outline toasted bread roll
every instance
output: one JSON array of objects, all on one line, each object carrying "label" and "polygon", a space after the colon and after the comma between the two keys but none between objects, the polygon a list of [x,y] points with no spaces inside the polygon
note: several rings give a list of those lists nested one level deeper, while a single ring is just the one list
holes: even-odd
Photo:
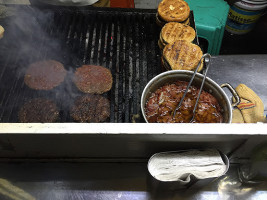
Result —
[{"label": "toasted bread roll", "polygon": [[0,39],[3,37],[4,33],[4,29],[0,24]]},{"label": "toasted bread roll", "polygon": [[162,42],[166,44],[171,43],[172,43],[177,40],[185,40],[189,42],[192,42],[194,39],[196,35],[195,30],[191,27],[187,25],[182,24],[175,22],[169,22],[171,23],[167,23],[162,29],[160,34],[160,38]]},{"label": "toasted bread roll", "polygon": [[164,57],[162,55],[161,59],[161,63],[162,67],[166,70],[172,70],[171,66],[170,66]]},{"label": "toasted bread roll", "polygon": [[156,13],[156,23],[161,27],[162,27],[168,22],[166,22],[159,17],[158,13]]},{"label": "toasted bread roll", "polygon": [[190,23],[189,16],[185,21],[181,22],[178,22],[183,24],[186,25],[190,25]]},{"label": "toasted bread roll", "polygon": [[163,44],[162,40],[160,38],[158,41],[158,45],[161,51],[163,51],[164,48],[166,44]]},{"label": "toasted bread roll", "polygon": [[163,19],[164,21],[169,22],[181,22],[185,21],[189,17],[190,11],[190,9],[187,3],[183,0],[163,0],[163,1],[159,3],[158,10],[159,17]]},{"label": "toasted bread roll", "polygon": [[[163,20],[163,19],[159,17],[158,13],[156,13],[156,23],[161,27],[162,27],[167,23],[169,23]],[[189,17],[185,20],[177,23],[180,23],[186,25],[190,25],[190,19],[189,18],[191,17]]]},{"label": "toasted bread roll", "polygon": [[[184,40],[178,40],[173,43],[168,44],[164,47],[163,54],[164,59],[166,60],[173,70],[195,70],[203,54],[203,53],[200,47],[194,44]],[[198,71],[201,71],[203,67],[203,63],[202,63]]]}]

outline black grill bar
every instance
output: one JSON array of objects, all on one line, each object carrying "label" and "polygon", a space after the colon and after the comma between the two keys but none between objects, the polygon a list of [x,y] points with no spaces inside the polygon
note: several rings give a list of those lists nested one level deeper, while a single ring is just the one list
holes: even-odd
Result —
[{"label": "black grill bar", "polygon": [[131,24],[130,17],[126,18],[125,18],[127,26],[125,27],[126,31],[125,35],[126,39],[125,44],[125,63],[124,68],[125,68],[123,76],[125,85],[124,92],[125,90],[124,99],[125,103],[124,104],[125,108],[123,109],[125,110],[124,113],[125,114],[124,118],[124,122],[130,123],[130,115],[131,111],[130,108],[129,103],[131,99],[129,94],[132,89],[129,84],[131,75],[129,72],[130,64],[129,52],[130,48],[130,40],[132,40],[132,37],[130,37],[129,32],[131,30],[131,26],[128,26]]},{"label": "black grill bar", "polygon": [[[102,25],[103,25],[102,23],[98,25],[96,24],[94,37],[93,38],[93,42],[94,46],[93,51],[93,63],[97,65],[100,63],[98,63],[98,59],[99,43],[100,31]],[[100,16],[97,16],[98,20],[97,18],[97,21],[102,21]]]},{"label": "black grill bar", "polygon": [[106,62],[104,59],[105,56],[104,55],[106,44],[107,40],[106,42],[107,35],[106,37],[107,31],[106,32],[107,28],[107,22],[106,24],[105,20],[102,21],[104,21],[101,27],[100,41],[101,41],[99,53],[98,63],[100,66],[104,65],[104,62]]},{"label": "black grill bar", "polygon": [[[136,101],[137,102],[138,101],[137,97],[138,92],[137,81],[136,83],[137,78],[136,73],[137,75],[137,62],[136,64],[137,50],[138,48],[136,44],[137,44],[137,36],[138,32],[137,27],[137,23],[133,18],[132,20],[132,25],[133,23],[132,30],[132,47],[131,45],[132,51],[131,50],[132,59],[132,63],[131,61],[132,67],[131,69],[132,73],[132,80],[131,84],[132,88],[132,102],[131,100],[132,108],[132,114],[131,118],[133,118],[138,115],[139,108],[138,110],[137,105]],[[131,35],[131,32],[130,33]]]},{"label": "black grill bar", "polygon": [[[5,99],[4,100],[2,107],[3,108],[0,119],[4,121],[9,121],[9,116],[12,111],[14,107],[10,105],[14,105],[14,101],[16,101],[16,99],[15,98],[11,98],[15,95],[15,89],[17,85],[18,81],[18,79],[14,79],[12,80],[7,80],[6,83],[2,83],[7,85],[11,84],[12,86],[12,87],[8,89],[8,92]],[[10,70],[6,70],[5,73],[15,74],[15,72],[14,70],[8,71]],[[15,66],[17,62],[19,54],[15,54],[14,56],[16,57],[14,64]],[[4,79],[8,78],[6,76],[2,78]],[[12,62],[8,63],[8,64],[12,63],[13,64]]]},{"label": "black grill bar", "polygon": [[90,63],[91,60],[90,60],[92,56],[91,55],[92,52],[91,52],[93,40],[95,27],[96,17],[96,15],[90,15],[90,19],[87,20],[90,20],[89,29],[88,36],[87,49],[85,62],[88,63]]},{"label": "black grill bar", "polygon": [[[160,59],[161,54],[157,44],[160,28],[156,25],[155,18],[156,10],[96,8],[86,8],[86,10],[64,8],[37,10],[27,6],[19,6],[18,15],[25,26],[32,27],[30,34],[26,34],[18,28],[19,32],[6,35],[0,42],[0,90],[1,94],[0,99],[1,106],[0,111],[0,122],[18,122],[18,112],[22,105],[31,99],[38,97],[51,99],[56,103],[60,110],[60,118],[58,122],[74,122],[70,115],[70,110],[76,97],[85,94],[78,90],[72,81],[73,74],[77,68],[84,64],[95,65],[100,65],[110,69],[113,77],[113,84],[111,90],[101,95],[108,98],[110,102],[110,117],[107,122],[117,123],[140,122],[144,122],[141,113],[140,106],[141,94],[147,82],[152,78],[161,72]],[[24,84],[24,75],[28,65],[33,62],[48,59],[53,59],[63,63],[68,72],[66,79],[61,85],[49,91],[38,91],[31,89]],[[6,32],[16,28],[16,24],[10,25],[6,21]],[[38,36],[35,32],[35,26],[42,30],[45,34]],[[29,49],[25,52],[18,48],[22,43]],[[14,38],[19,38],[20,42],[16,43]],[[15,19],[9,18],[9,22]],[[25,19],[24,11],[27,14]]]},{"label": "black grill bar", "polygon": [[111,58],[112,58],[111,63],[111,72],[113,76],[113,85],[111,89],[111,94],[110,98],[111,104],[111,113],[114,113],[114,116],[110,116],[111,121],[118,121],[117,115],[116,115],[118,112],[118,102],[116,102],[116,100],[115,96],[117,96],[117,91],[118,93],[117,87],[118,89],[118,83],[117,79],[118,75],[117,70],[117,39],[118,27],[117,20],[118,22],[117,16],[114,16],[113,21],[113,26],[112,33],[111,38],[112,36],[111,45],[111,49],[112,47],[111,53],[112,51]]},{"label": "black grill bar", "polygon": [[[142,14],[139,14],[138,17],[138,27],[140,31],[139,32],[139,52],[139,59],[137,59],[139,64],[139,72],[138,74],[139,76],[137,80],[139,82],[138,91],[138,96],[140,96],[142,95],[142,91],[146,81],[146,74],[144,74],[146,69],[144,69],[145,67],[146,61],[144,60],[146,52],[145,53],[146,47],[145,49],[146,43],[146,39],[144,34],[145,26],[144,28],[144,23],[140,23],[140,22],[144,22],[144,19]],[[138,101],[137,107],[140,108],[140,102]],[[139,114],[140,116],[140,111]]]},{"label": "black grill bar", "polygon": [[77,15],[76,17],[75,15],[72,31],[70,34],[70,38],[72,38],[71,42],[72,44],[72,51],[78,53],[71,59],[75,59],[74,62],[75,64],[76,62],[78,66],[79,65],[81,64],[81,58],[80,51],[81,47],[80,40],[82,32],[83,22],[83,17],[81,15]]},{"label": "black grill bar", "polygon": [[[105,40],[106,42],[106,46],[104,54],[105,58],[106,67],[112,71],[112,60],[111,49],[112,35],[113,25],[112,21],[111,16],[106,20],[107,26],[107,32]],[[110,106],[111,110],[110,115],[110,121],[113,122],[115,121],[114,103],[111,99],[111,97],[114,91],[113,88],[114,86],[114,82],[113,85],[111,89],[108,93],[108,97],[110,98]]]},{"label": "black grill bar", "polygon": [[[125,96],[124,95],[124,91],[125,83],[123,79],[123,75],[125,67],[125,60],[124,56],[125,52],[125,39],[124,41],[125,35],[125,27],[123,26],[119,26],[119,31],[117,37],[118,35],[119,41],[119,61],[118,66],[116,66],[118,74],[119,74],[118,81],[118,122],[120,122],[124,121],[123,114],[125,110],[124,109],[124,104],[123,104]],[[124,19],[122,18],[119,19],[119,24],[125,24]]]},{"label": "black grill bar", "polygon": [[[10,91],[9,92],[9,88],[5,88],[4,90],[1,90],[1,95],[2,97],[0,103],[1,107],[0,105],[0,119],[2,122],[2,116],[5,108],[4,104],[5,105],[7,101],[6,100],[7,97]],[[9,63],[10,63],[12,58],[11,54],[9,54],[10,55],[7,55],[5,63],[4,61],[4,65],[1,69],[1,74],[0,76],[1,84],[5,84],[4,79],[4,75],[10,72],[7,72],[7,67]],[[1,59],[5,60],[4,59],[3,56]],[[6,83],[7,86],[10,83]]]},{"label": "black grill bar", "polygon": [[88,21],[87,17],[83,17],[83,22],[81,26],[82,31],[80,41],[79,55],[79,59],[81,60],[84,65],[85,63],[85,55],[86,49],[85,51],[86,47],[86,36],[88,28],[88,24],[87,19]]}]

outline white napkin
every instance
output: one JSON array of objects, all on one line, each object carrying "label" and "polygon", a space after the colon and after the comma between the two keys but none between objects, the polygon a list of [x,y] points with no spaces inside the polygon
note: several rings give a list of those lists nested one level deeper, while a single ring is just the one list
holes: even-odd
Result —
[{"label": "white napkin", "polygon": [[204,179],[214,177],[218,177],[226,173],[228,166],[224,162],[220,154],[217,150],[213,149],[209,149],[205,150],[194,150],[175,152],[164,152],[153,155],[150,159],[148,163],[148,169],[151,175],[158,180],[163,181],[179,181],[187,183],[190,182],[190,176],[192,175],[198,179]]}]

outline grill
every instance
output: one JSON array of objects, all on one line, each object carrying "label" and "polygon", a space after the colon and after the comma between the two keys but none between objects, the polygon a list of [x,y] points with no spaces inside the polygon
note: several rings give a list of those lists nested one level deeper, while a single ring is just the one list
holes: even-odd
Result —
[{"label": "grill", "polygon": [[[157,44],[160,30],[155,21],[156,10],[128,9],[88,8],[81,10],[69,9],[67,8],[38,10],[27,6],[20,6],[16,15],[1,22],[6,27],[5,36],[0,42],[0,86],[1,90],[0,101],[1,105],[0,116],[0,122],[18,122],[18,111],[23,104],[33,98],[40,97],[44,97],[53,100],[57,105],[60,110],[60,117],[58,122],[74,122],[69,113],[70,107],[77,96],[83,95],[75,86],[72,82],[72,75],[76,68],[84,64],[101,65],[110,69],[113,76],[113,85],[111,90],[103,95],[110,100],[111,111],[110,117],[107,122],[117,123],[126,122],[144,122],[140,109],[140,100],[143,89],[148,81],[162,71],[160,63],[160,51]],[[63,63],[68,72],[67,76],[62,84],[50,91],[38,91],[30,89],[24,83],[24,77],[25,71],[31,62],[47,59],[53,59]]]}]

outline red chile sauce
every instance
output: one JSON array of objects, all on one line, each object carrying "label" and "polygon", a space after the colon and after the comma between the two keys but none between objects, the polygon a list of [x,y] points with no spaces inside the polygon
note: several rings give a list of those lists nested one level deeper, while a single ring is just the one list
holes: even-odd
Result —
[{"label": "red chile sauce", "polygon": [[[172,117],[174,110],[180,101],[186,89],[188,82],[182,81],[178,81],[171,84],[167,84],[156,90],[150,97],[146,103],[145,108],[145,112],[148,122],[153,123],[189,123],[193,116],[193,111],[196,101],[199,90],[196,86],[190,86],[189,90],[179,110],[177,110],[176,115]],[[220,106],[217,100],[209,93],[202,90],[196,111],[195,117],[193,123],[221,123],[223,119]]]}]

